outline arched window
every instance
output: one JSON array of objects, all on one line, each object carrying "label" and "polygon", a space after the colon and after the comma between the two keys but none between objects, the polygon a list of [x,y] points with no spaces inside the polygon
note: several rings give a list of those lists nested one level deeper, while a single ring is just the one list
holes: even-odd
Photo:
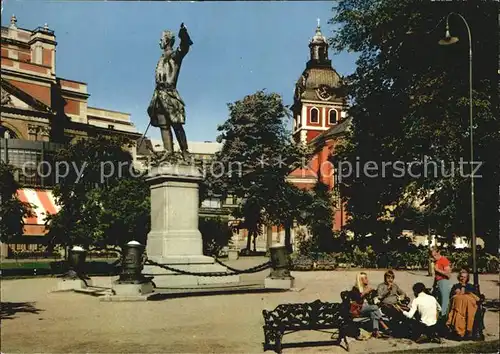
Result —
[{"label": "arched window", "polygon": [[16,139],[17,137],[15,133],[11,130],[3,126],[0,126],[0,138],[7,139]]},{"label": "arched window", "polygon": [[319,112],[317,108],[313,107],[311,110],[311,123],[319,123]]},{"label": "arched window", "polygon": [[329,112],[329,123],[330,125],[335,124],[338,122],[337,116],[337,112],[336,109],[331,109]]}]

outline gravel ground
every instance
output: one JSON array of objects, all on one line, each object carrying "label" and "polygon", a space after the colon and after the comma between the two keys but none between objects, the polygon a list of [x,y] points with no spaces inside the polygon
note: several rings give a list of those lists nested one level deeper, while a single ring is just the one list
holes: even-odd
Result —
[{"label": "gravel ground", "polygon": [[[296,291],[278,293],[223,295],[192,297],[144,302],[100,302],[97,298],[83,294],[49,292],[57,286],[58,278],[42,278],[18,280],[2,280],[1,285],[2,314],[1,331],[1,353],[68,353],[72,352],[103,353],[262,353],[263,326],[262,309],[271,309],[281,303],[308,302],[318,299],[325,301],[340,301],[340,291],[352,287],[357,271],[294,272]],[[353,341],[350,345],[352,353],[370,353],[413,348],[431,349],[435,344],[415,344],[405,340],[384,339],[371,339],[367,341]],[[396,272],[396,282],[409,293],[412,285],[419,280],[430,286],[433,280],[422,272],[401,272]],[[330,341],[330,335],[326,333],[304,331],[284,336],[284,344],[314,341]],[[481,280],[482,291],[489,300],[499,300],[499,277],[495,275],[482,275]],[[499,339],[499,309],[485,313],[486,340]],[[285,347],[284,353],[314,353],[323,352],[346,353],[344,349],[336,346]],[[229,264],[235,267],[244,268],[263,262],[264,258],[244,258]],[[383,270],[367,270],[368,275],[374,285],[383,279]],[[93,282],[106,286],[114,279],[107,277],[98,277]],[[266,272],[251,276],[252,280],[264,279]],[[443,345],[458,345],[458,342],[445,341]]]}]

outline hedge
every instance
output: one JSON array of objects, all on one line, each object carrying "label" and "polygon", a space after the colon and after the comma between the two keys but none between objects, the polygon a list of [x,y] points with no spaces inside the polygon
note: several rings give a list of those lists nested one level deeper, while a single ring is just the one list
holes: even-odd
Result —
[{"label": "hedge", "polygon": [[[356,247],[351,253],[318,253],[302,254],[296,253],[292,254],[292,269],[297,271],[304,270],[330,270],[338,268],[374,268],[411,269],[415,270],[420,269],[427,269],[429,260],[429,256],[428,249],[421,248],[406,252],[398,251],[392,251],[377,253],[370,248],[363,250]],[[463,268],[472,269],[472,258],[470,250],[454,250],[442,253],[451,261],[454,272]],[[477,251],[477,267],[479,272],[484,273],[498,273],[500,269],[500,259],[496,256],[481,251]]]}]

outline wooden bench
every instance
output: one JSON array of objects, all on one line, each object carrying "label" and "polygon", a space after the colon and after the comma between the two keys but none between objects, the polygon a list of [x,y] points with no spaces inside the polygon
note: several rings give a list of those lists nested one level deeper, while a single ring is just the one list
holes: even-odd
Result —
[{"label": "wooden bench", "polygon": [[346,350],[349,351],[349,347],[346,336],[349,320],[343,310],[342,304],[338,303],[330,303],[317,300],[311,303],[281,304],[271,311],[263,310],[263,315],[265,323],[263,327],[265,340],[264,343],[264,350],[273,349],[277,353],[281,353],[282,349],[282,338],[286,334],[304,330],[313,330],[318,331],[330,329],[338,329],[336,344],[340,346],[343,339],[346,346]]}]

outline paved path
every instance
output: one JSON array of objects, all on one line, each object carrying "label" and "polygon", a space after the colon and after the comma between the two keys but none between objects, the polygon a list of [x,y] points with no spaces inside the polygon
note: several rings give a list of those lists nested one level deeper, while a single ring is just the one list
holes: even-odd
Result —
[{"label": "paved path", "polygon": [[[224,295],[170,299],[162,301],[125,303],[104,303],[88,295],[72,293],[50,293],[56,286],[58,279],[44,278],[17,280],[3,280],[1,284],[2,312],[1,351],[5,353],[64,353],[71,352],[106,353],[262,353],[263,331],[262,309],[271,309],[281,303],[314,301],[319,298],[324,301],[340,301],[339,291],[352,286],[357,271],[322,271],[318,272],[295,272],[296,286],[302,291],[279,293]],[[372,339],[363,342],[355,341],[351,343],[351,353],[369,353],[411,348],[432,348],[433,344],[418,345],[407,341]],[[433,281],[423,272],[396,272],[396,282],[404,289],[409,292],[413,283],[421,281],[429,286]],[[284,337],[284,343],[331,340],[329,334],[317,332],[299,332]],[[486,275],[481,277],[482,292],[490,299],[498,299],[499,283],[496,275]],[[487,340],[499,339],[499,313],[490,311],[486,314]],[[322,352],[345,353],[344,349],[333,346],[286,348],[285,353],[315,353]],[[243,268],[263,262],[264,258],[238,260],[229,264],[236,267]],[[383,271],[366,271],[373,283],[378,283],[383,278]],[[114,278],[100,277],[93,280],[106,287]],[[263,272],[251,277],[255,279],[266,276]],[[446,341],[444,345],[458,345],[458,342]],[[17,306],[18,310],[9,315],[9,309]],[[23,303],[31,303],[32,308]]]}]

